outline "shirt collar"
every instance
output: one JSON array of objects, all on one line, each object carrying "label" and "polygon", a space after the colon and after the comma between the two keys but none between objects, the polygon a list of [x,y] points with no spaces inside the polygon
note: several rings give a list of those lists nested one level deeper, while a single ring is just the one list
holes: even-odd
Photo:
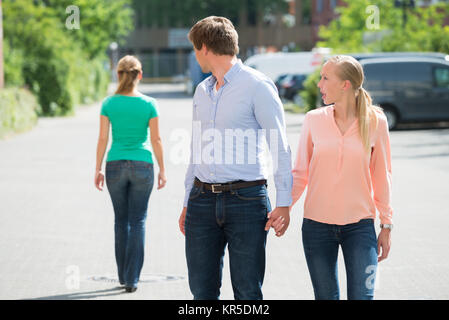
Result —
[{"label": "shirt collar", "polygon": [[[237,61],[224,76],[225,83],[230,83],[237,73],[242,69],[242,64],[243,66],[241,59],[238,59]],[[214,75],[210,75],[212,76],[208,79],[207,86],[210,93],[213,89],[213,87],[216,83],[216,78]]]}]

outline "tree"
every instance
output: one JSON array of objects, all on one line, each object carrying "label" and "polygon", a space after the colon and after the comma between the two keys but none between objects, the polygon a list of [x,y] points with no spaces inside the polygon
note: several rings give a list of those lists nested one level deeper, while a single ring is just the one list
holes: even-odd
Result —
[{"label": "tree", "polygon": [[[407,24],[403,27],[402,8],[394,7],[394,1],[388,0],[351,0],[346,7],[338,7],[339,18],[332,21],[329,25],[320,27],[319,35],[322,40],[317,46],[331,47],[336,52],[344,53],[353,52],[388,51],[424,51],[449,52],[449,26],[443,26],[445,17],[449,17],[449,3],[440,3],[426,7],[407,8]],[[365,40],[369,38],[375,39],[369,43]],[[372,22],[377,18],[378,24]]]},{"label": "tree", "polygon": [[[15,85],[25,84],[38,98],[42,113],[46,115],[65,115],[73,113],[75,105],[100,99],[105,94],[108,82],[108,74],[104,66],[106,62],[106,51],[110,42],[119,41],[132,27],[132,11],[129,5],[131,1],[121,0],[75,0],[71,1],[59,0],[7,0],[3,1],[4,19],[5,49],[9,52],[6,56],[5,78],[7,83]],[[81,21],[80,29],[69,30],[66,26],[66,8],[69,4],[80,7]]]},{"label": "tree", "polygon": [[2,16],[2,0],[0,0],[0,89],[4,87],[4,72],[3,53],[3,35]]},{"label": "tree", "polygon": [[133,27],[133,20],[134,12],[131,6],[131,0],[40,0],[47,8],[48,14],[52,14],[55,18],[64,21],[68,15],[65,10],[70,6],[78,6],[81,17],[80,29],[71,30],[63,28],[64,32],[83,48],[83,51],[87,53],[89,58],[93,58],[104,54],[111,42],[123,43],[126,37]]}]

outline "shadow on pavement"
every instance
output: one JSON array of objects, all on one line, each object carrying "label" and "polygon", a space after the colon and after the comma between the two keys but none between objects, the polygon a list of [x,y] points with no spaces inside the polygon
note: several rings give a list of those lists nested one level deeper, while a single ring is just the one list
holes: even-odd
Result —
[{"label": "shadow on pavement", "polygon": [[[90,299],[102,297],[107,297],[125,294],[124,287],[113,287],[115,288],[94,291],[82,292],[49,296],[29,299],[26,300],[75,300]],[[119,291],[121,292],[116,292]]]}]

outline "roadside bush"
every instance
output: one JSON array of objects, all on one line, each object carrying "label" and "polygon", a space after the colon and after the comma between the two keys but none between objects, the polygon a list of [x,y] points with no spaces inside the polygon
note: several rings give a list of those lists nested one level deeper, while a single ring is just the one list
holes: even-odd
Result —
[{"label": "roadside bush", "polygon": [[305,108],[306,108],[305,112],[315,109],[319,103],[318,98],[319,90],[317,86],[320,79],[321,68],[319,68],[309,75],[303,83],[304,89],[300,93],[301,96],[304,102]]},{"label": "roadside bush", "polygon": [[[90,1],[76,0],[71,1],[65,0],[33,0],[3,1],[5,62],[5,80],[7,86],[27,86],[37,97],[41,107],[38,115],[51,116],[61,116],[74,114],[76,105],[97,101],[103,98],[106,93],[109,80],[109,73],[104,67],[107,61],[106,51],[108,43],[115,40],[116,35],[124,36],[132,27],[131,9],[124,7],[130,0],[110,1],[94,0]],[[64,22],[67,17],[65,10],[67,6],[73,4],[79,6],[83,16],[81,29],[68,30]]]},{"label": "roadside bush", "polygon": [[4,137],[11,132],[18,133],[26,131],[32,128],[37,122],[37,114],[39,111],[39,106],[37,100],[33,94],[27,90],[21,88],[13,87],[0,90],[0,138]]}]

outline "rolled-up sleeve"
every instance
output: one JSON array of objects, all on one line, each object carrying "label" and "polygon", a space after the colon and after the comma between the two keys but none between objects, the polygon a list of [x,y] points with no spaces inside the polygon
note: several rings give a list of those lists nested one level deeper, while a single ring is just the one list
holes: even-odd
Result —
[{"label": "rolled-up sleeve", "polygon": [[310,115],[306,113],[301,131],[295,162],[292,172],[293,179],[292,196],[292,206],[297,202],[303,193],[308,183],[309,167],[313,151],[313,144],[311,136],[310,127]]},{"label": "rolled-up sleeve", "polygon": [[374,195],[374,199],[375,205],[379,213],[380,220],[382,224],[392,224],[393,211],[391,205],[392,181],[391,155],[390,146],[390,141],[387,121],[385,116],[379,116],[377,135],[371,156],[370,165],[370,171]]},{"label": "rolled-up sleeve", "polygon": [[290,206],[291,202],[292,177],[291,170],[292,165],[291,160],[291,153],[286,134],[286,130],[283,106],[281,102],[276,88],[274,84],[267,80],[263,80],[256,87],[253,98],[255,117],[261,128],[265,130],[267,142],[269,146],[273,161],[273,172],[276,191],[276,207],[283,207]]}]

